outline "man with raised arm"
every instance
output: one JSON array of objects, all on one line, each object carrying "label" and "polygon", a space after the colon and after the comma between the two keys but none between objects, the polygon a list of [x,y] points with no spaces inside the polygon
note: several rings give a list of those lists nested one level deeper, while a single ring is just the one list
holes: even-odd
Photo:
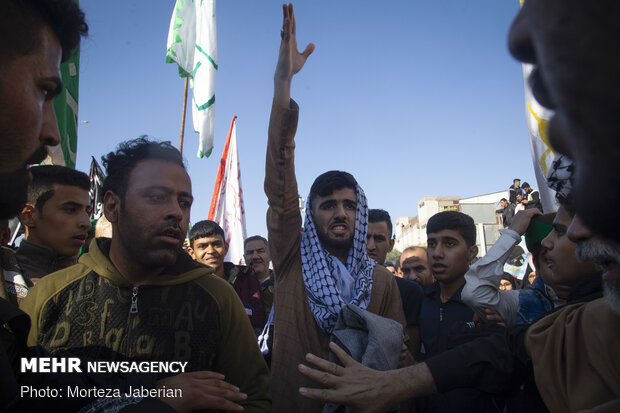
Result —
[{"label": "man with raised arm", "polygon": [[[352,176],[345,172],[331,171],[317,177],[309,194],[303,235],[294,165],[294,140],[299,110],[297,105],[290,97],[292,77],[301,69],[315,46],[310,43],[301,54],[297,49],[295,19],[293,12],[293,5],[283,5],[283,25],[279,56],[274,78],[274,97],[270,120],[266,164],[265,190],[269,203],[267,218],[269,246],[276,277],[275,298],[275,332],[272,365],[272,395],[274,412],[319,412],[323,407],[323,402],[302,398],[298,391],[298,387],[310,385],[311,381],[298,374],[297,366],[304,361],[304,356],[308,351],[328,358],[328,344],[341,308],[348,304],[354,304],[368,311],[395,320],[403,326],[405,321],[397,287],[392,275],[383,266],[376,266],[366,253],[367,204],[363,191]],[[402,332],[397,351],[402,347]]]}]

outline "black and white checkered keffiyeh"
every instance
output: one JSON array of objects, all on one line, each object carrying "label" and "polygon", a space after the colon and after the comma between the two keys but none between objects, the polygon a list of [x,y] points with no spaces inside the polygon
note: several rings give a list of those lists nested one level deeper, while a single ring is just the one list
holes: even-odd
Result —
[{"label": "black and white checkered keffiyeh", "polygon": [[[362,189],[357,185],[356,189],[357,201],[353,242],[347,260],[346,269],[337,259],[325,250],[319,240],[311,214],[310,196],[306,204],[306,216],[301,244],[302,273],[307,292],[310,307],[319,327],[328,334],[332,332],[341,309],[347,304],[354,304],[361,308],[366,309],[370,300],[372,284],[372,275],[376,262],[368,257],[366,250],[366,239],[368,220],[368,212],[367,201]],[[353,280],[353,289],[350,302],[345,302],[343,294],[338,287],[342,271],[348,271]]]},{"label": "black and white checkered keffiyeh", "polygon": [[572,160],[564,155],[559,154],[555,156],[546,178],[547,184],[551,189],[565,197],[567,197],[571,194],[573,185],[572,181],[574,178],[574,170],[575,166]]}]

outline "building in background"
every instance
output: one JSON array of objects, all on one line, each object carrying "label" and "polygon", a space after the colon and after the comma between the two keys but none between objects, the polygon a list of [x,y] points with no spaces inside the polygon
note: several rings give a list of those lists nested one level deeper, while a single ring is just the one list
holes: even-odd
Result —
[{"label": "building in background", "polygon": [[458,196],[424,196],[418,202],[418,215],[414,217],[400,217],[395,220],[395,243],[394,248],[401,251],[410,246],[426,246],[427,241],[426,234],[426,225],[430,217],[437,213],[449,210],[455,210],[471,216],[477,228],[477,234],[478,256],[484,256],[486,252],[495,242],[499,237],[499,229],[502,228],[501,216],[496,213],[500,198],[508,198],[508,190],[465,198]]}]

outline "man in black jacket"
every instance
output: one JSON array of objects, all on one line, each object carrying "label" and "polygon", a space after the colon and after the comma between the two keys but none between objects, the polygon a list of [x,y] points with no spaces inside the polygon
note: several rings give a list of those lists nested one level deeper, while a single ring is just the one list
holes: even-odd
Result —
[{"label": "man in black jacket", "polygon": [[524,195],[525,199],[521,202],[525,205],[525,209],[529,209],[536,208],[543,212],[539,191],[535,190],[526,182],[524,182],[522,188],[525,193]]}]

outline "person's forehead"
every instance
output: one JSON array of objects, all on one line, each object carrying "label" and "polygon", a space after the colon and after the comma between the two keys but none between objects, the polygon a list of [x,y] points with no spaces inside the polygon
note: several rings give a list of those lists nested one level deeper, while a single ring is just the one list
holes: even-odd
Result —
[{"label": "person's forehead", "polygon": [[431,239],[439,241],[450,239],[455,239],[461,242],[465,242],[464,238],[458,230],[448,229],[444,229],[437,232],[427,234],[427,239]]},{"label": "person's forehead", "polygon": [[89,191],[77,186],[54,184],[52,186],[54,192],[52,198],[51,196],[50,201],[60,204],[67,202],[71,202],[80,203],[86,205],[90,203]]},{"label": "person's forehead", "polygon": [[369,222],[368,224],[367,231],[367,235],[371,236],[377,234],[381,234],[385,235],[386,238],[390,238],[389,230],[386,222],[384,221],[380,221],[376,222]]},{"label": "person's forehead", "polygon": [[220,243],[224,243],[224,241],[221,235],[217,234],[216,235],[205,237],[198,238],[194,240],[194,244],[198,245],[199,244],[207,244]]},{"label": "person's forehead", "polygon": [[188,174],[183,167],[172,162],[156,159],[147,159],[137,163],[130,173],[127,185],[128,190],[130,189],[138,190],[153,187],[165,187],[178,192],[187,192],[191,194],[191,181]]},{"label": "person's forehead", "polygon": [[343,188],[334,190],[331,194],[324,196],[317,195],[317,204],[330,200],[343,201],[347,200],[356,202],[357,198],[354,190],[350,188]]},{"label": "person's forehead", "polygon": [[254,240],[247,242],[245,249],[246,253],[252,251],[266,248],[266,245],[264,241],[260,240]]},{"label": "person's forehead", "polygon": [[[41,37],[40,35],[41,43],[32,53],[21,57],[28,59],[36,59],[40,64],[35,67],[26,67],[23,69],[41,76],[55,76],[59,78],[61,77],[60,70],[60,64],[62,56],[62,48],[57,36],[49,26],[45,25],[40,29]],[[17,57],[16,60],[17,62],[20,57]]]}]

